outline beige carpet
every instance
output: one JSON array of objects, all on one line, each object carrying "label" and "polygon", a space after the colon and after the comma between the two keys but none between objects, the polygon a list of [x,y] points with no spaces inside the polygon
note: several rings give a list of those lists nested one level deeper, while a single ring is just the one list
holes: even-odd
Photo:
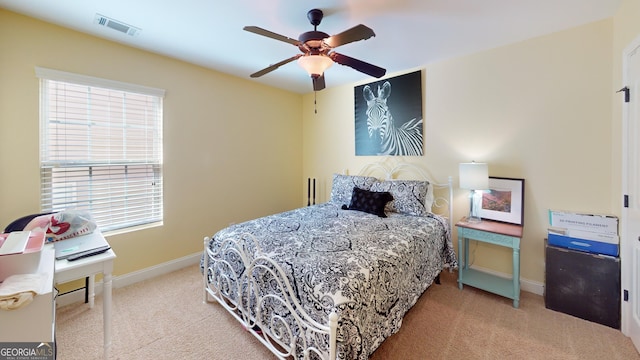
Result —
[{"label": "beige carpet", "polygon": [[[514,309],[510,300],[468,287],[461,291],[457,287],[455,274],[445,273],[441,285],[434,285],[424,294],[406,316],[400,332],[387,339],[370,359],[375,360],[414,359],[418,360],[463,358],[470,359],[613,359],[627,360],[640,358],[631,341],[617,330],[546,309],[542,297],[523,291],[520,309]],[[244,331],[236,321],[216,304],[205,304],[202,300],[202,280],[196,265],[173,273],[114,291],[112,359],[276,359],[254,337]],[[76,304],[57,309],[57,332],[58,360],[79,360],[102,359],[102,299],[98,296],[95,308],[89,309],[87,304]]]}]

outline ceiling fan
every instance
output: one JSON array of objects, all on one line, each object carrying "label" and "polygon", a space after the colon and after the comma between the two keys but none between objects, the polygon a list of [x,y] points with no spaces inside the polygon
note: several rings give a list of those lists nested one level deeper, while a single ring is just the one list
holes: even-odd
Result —
[{"label": "ceiling fan", "polygon": [[312,9],[306,15],[315,30],[302,33],[297,40],[254,26],[244,26],[244,30],[297,46],[302,53],[276,63],[250,75],[253,78],[259,77],[279,68],[279,67],[295,60],[309,73],[312,79],[314,92],[325,88],[324,71],[335,62],[342,65],[348,66],[360,72],[379,78],[385,75],[386,70],[378,66],[332,51],[336,47],[360,40],[365,40],[376,35],[371,28],[361,24],[332,36],[317,30],[317,26],[322,22],[323,12],[318,9]]}]

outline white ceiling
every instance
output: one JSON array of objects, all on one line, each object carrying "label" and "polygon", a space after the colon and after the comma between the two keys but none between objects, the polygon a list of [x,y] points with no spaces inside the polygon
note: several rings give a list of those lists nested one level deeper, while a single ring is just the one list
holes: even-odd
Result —
[{"label": "white ceiling", "polygon": [[[324,19],[317,29],[332,35],[362,23],[373,29],[377,36],[365,41],[350,43],[336,49],[340,53],[386,68],[388,74],[423,66],[428,63],[479,51],[566,29],[613,16],[621,0],[336,0],[314,1],[285,0],[55,0],[0,0],[0,7],[76,30],[248,79],[250,74],[299,53],[298,49],[290,44],[243,31],[243,26],[257,26],[297,40],[299,34],[313,29],[306,16],[309,9],[318,8],[324,11]],[[304,70],[293,61],[259,78],[251,80],[299,93],[312,92],[312,83]],[[327,88],[347,83],[368,80],[368,76],[347,67],[336,64],[325,72]],[[111,29],[93,24],[96,12],[141,29],[139,35],[132,37]]]}]

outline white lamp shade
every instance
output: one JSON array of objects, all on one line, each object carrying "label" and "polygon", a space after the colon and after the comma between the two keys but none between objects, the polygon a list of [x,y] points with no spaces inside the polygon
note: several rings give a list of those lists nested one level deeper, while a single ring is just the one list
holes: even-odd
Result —
[{"label": "white lamp shade", "polygon": [[469,163],[459,163],[459,176],[460,188],[464,189],[473,190],[486,190],[489,188],[488,181],[488,165],[485,163],[480,163],[473,162]]},{"label": "white lamp shade", "polygon": [[333,63],[333,60],[327,56],[321,55],[309,55],[298,58],[298,63],[301,67],[305,69],[309,75],[322,75],[326,69],[330,67]]}]

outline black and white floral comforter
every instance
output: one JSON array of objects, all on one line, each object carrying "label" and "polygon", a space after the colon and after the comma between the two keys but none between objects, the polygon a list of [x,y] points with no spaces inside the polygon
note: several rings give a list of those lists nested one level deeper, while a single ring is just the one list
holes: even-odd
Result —
[{"label": "black and white floral comforter", "polygon": [[336,204],[329,202],[265,217],[228,227],[215,234],[209,246],[213,249],[224,239],[248,233],[254,234],[263,253],[267,254],[285,270],[296,295],[307,313],[324,325],[332,309],[336,309],[339,316],[338,335],[338,359],[366,359],[386,338],[399,330],[404,315],[416,302],[419,297],[445,266],[455,268],[457,264],[448,229],[447,220],[435,215],[413,216],[392,213],[386,218],[357,211],[343,210]]}]

